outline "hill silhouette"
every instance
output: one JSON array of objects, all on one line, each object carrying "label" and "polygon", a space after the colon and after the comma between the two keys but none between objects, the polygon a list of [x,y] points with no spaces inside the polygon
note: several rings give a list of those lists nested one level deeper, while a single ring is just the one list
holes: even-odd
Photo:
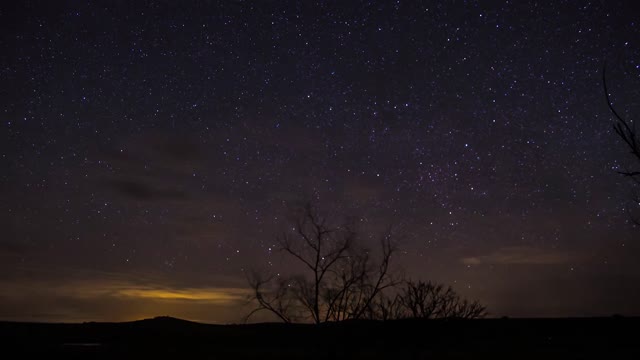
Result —
[{"label": "hill silhouette", "polygon": [[137,326],[156,328],[172,328],[189,327],[207,325],[205,324],[183,319],[167,316],[158,316],[153,318],[147,319],[143,319],[130,322],[130,324]]},{"label": "hill silhouette", "polygon": [[274,359],[298,358],[325,359],[339,358],[360,359],[373,359],[400,356],[404,358],[467,358],[471,356],[503,358],[537,359],[543,356],[549,359],[584,358],[640,358],[640,342],[634,332],[640,324],[640,318],[618,317],[603,318],[443,320],[352,321],[319,325],[270,323],[231,325],[204,324],[170,317],[162,317],[122,323],[97,323],[67,324],[0,322],[0,336],[5,344],[3,350],[25,355],[58,355],[66,357],[121,358],[172,358],[190,356],[242,359],[249,358]]}]

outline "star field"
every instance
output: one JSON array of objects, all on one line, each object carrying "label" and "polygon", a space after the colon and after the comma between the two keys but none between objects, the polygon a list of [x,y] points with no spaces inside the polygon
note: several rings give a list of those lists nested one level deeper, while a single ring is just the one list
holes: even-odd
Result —
[{"label": "star field", "polygon": [[[275,234],[287,224],[287,207],[310,198],[334,214],[355,216],[367,235],[391,223],[405,234],[396,261],[408,275],[448,282],[464,294],[484,302],[493,316],[554,316],[638,314],[640,299],[638,228],[630,221],[632,183],[615,172],[633,164],[614,134],[601,83],[603,62],[609,61],[611,99],[628,115],[639,114],[637,89],[640,78],[640,30],[632,2],[555,2],[551,3],[489,2],[262,2],[222,1],[209,4],[102,2],[24,2],[0,6],[1,120],[0,141],[1,191],[0,282],[0,318],[47,320],[119,320],[164,314],[211,322],[239,322],[248,269],[285,273],[291,270],[275,247]],[[364,237],[372,248],[376,243],[373,235]]]}]

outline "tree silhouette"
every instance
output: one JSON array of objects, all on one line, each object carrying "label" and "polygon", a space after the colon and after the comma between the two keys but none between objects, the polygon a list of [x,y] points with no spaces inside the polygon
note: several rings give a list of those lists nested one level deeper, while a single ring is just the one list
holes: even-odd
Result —
[{"label": "tree silhouette", "polygon": [[[611,100],[607,85],[606,76],[606,62],[603,67],[602,78],[605,95],[608,107],[615,118],[614,131],[627,147],[631,154],[635,159],[638,164],[636,165],[640,167],[640,139],[634,122],[623,117],[615,108]],[[623,176],[631,178],[636,184],[640,184],[640,168],[633,170],[617,171]],[[633,195],[633,201],[636,205],[640,203],[640,197],[637,193]],[[632,220],[636,225],[640,225],[640,219],[636,218],[632,216]]]},{"label": "tree silhouette", "polygon": [[381,302],[377,303],[377,318],[385,320],[390,319],[409,318],[432,319],[449,319],[453,318],[464,319],[480,318],[486,316],[486,308],[476,301],[469,301],[460,297],[450,286],[421,281],[414,282],[409,280],[403,283],[395,297],[391,299],[385,299]]},{"label": "tree silhouette", "polygon": [[303,268],[303,273],[291,277],[275,276],[264,277],[258,273],[253,273],[249,280],[253,293],[250,300],[257,302],[257,307],[248,314],[247,318],[260,311],[269,311],[284,322],[309,321],[317,324],[322,322],[364,318],[371,311],[372,305],[384,290],[399,282],[391,275],[390,266],[391,260],[396,248],[390,228],[380,238],[381,250],[379,262],[373,260],[370,252],[358,244],[358,235],[352,221],[347,220],[337,225],[331,224],[326,216],[320,214],[314,204],[308,203],[295,213],[292,228],[277,238],[280,250],[289,255]]}]

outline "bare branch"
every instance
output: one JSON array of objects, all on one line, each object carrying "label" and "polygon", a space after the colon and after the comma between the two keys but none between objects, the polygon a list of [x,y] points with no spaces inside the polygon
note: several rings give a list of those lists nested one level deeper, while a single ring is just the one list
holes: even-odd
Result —
[{"label": "bare branch", "polygon": [[253,315],[260,311],[266,311],[270,312],[279,318],[284,322],[288,323],[292,321],[292,318],[290,314],[293,305],[290,301],[285,284],[281,282],[277,282],[275,289],[266,289],[273,281],[275,277],[271,276],[267,278],[264,278],[255,271],[248,280],[249,283],[252,288],[253,293],[249,300],[258,302],[258,307],[249,313],[245,318],[245,323]]},{"label": "bare branch", "polygon": [[407,281],[398,297],[400,305],[404,308],[403,315],[415,318],[427,319],[444,318],[453,318],[470,319],[483,317],[486,313],[486,309],[476,301],[471,302],[462,298],[450,287],[446,287],[441,284],[436,284],[429,282],[417,282]]},{"label": "bare branch", "polygon": [[[616,123],[614,125],[614,130],[627,146],[632,154],[640,161],[640,146],[636,129],[634,124],[621,116],[614,107],[609,94],[606,78],[606,62],[603,66],[602,78],[606,101],[609,109],[616,119]],[[624,175],[634,177],[640,175],[640,171],[629,171],[625,172],[619,172]]]},{"label": "bare branch", "polygon": [[[640,162],[640,140],[634,123],[622,117],[614,107],[609,95],[606,78],[606,61],[603,67],[602,78],[606,101],[609,108],[616,120],[613,126],[615,132],[627,146],[633,156]],[[638,185],[640,185],[640,171],[634,170],[628,170],[624,171],[618,171],[618,173],[633,180]],[[639,225],[640,219],[630,213],[629,215],[632,221],[635,225]],[[637,198],[633,204],[638,205]]]}]

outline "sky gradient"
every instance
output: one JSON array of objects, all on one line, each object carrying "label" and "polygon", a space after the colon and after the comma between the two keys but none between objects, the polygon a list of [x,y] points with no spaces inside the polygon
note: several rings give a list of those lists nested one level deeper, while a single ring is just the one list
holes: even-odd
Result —
[{"label": "sky gradient", "polygon": [[610,93],[617,108],[631,117],[640,113],[640,29],[633,2],[563,1],[544,3],[451,1],[433,3],[408,1],[338,2],[224,1],[186,5],[178,2],[20,2],[0,5],[0,169],[0,197],[3,203],[0,223],[0,319],[44,321],[117,321],[164,315],[217,323],[240,322],[248,310],[246,273],[251,270],[290,273],[292,262],[275,249],[275,235],[288,226],[287,208],[311,199],[332,215],[357,217],[365,245],[375,248],[375,235],[392,223],[404,234],[395,264],[410,277],[443,282],[486,305],[491,316],[547,316],[640,315],[640,230],[630,223],[632,183],[615,172],[634,164],[613,130],[601,83],[603,61],[608,61]]}]

